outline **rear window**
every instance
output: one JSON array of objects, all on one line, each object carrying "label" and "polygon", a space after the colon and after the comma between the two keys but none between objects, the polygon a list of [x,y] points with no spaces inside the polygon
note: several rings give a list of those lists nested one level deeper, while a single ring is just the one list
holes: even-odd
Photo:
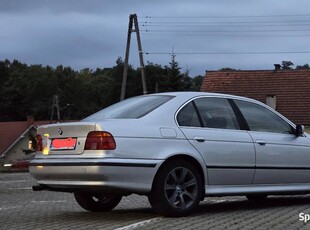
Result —
[{"label": "rear window", "polygon": [[159,95],[151,95],[147,96],[142,96],[130,98],[115,104],[104,109],[84,119],[83,121],[95,121],[105,119],[135,119],[144,116],[173,98],[173,96]]}]

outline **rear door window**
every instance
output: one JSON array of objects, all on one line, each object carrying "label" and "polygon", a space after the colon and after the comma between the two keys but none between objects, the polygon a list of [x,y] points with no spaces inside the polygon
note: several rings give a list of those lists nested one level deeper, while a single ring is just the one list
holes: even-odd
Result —
[{"label": "rear door window", "polygon": [[227,99],[225,98],[218,98],[207,97],[203,98],[199,98],[194,101],[196,105],[201,116],[204,127],[210,128],[227,129],[234,129],[239,130],[240,128],[236,117],[234,112]]},{"label": "rear door window", "polygon": [[[180,126],[203,127],[221,129],[234,129],[239,130],[240,128],[236,117],[234,112],[227,99],[222,98],[203,97],[205,98],[199,98],[192,101],[182,108],[177,116],[177,121]],[[200,120],[202,123],[201,125]]]}]

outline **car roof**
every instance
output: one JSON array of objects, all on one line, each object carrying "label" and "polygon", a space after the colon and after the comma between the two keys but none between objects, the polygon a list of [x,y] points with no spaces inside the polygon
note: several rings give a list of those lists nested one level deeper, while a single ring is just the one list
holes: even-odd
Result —
[{"label": "car roof", "polygon": [[180,92],[166,92],[151,94],[149,95],[159,95],[176,96],[186,96],[190,97],[203,96],[224,96],[224,95],[228,96],[232,96],[232,95],[216,93],[202,92],[186,91],[182,91]]},{"label": "car roof", "polygon": [[235,99],[240,99],[250,101],[257,102],[256,100],[249,98],[234,95],[218,93],[204,92],[203,92],[183,91],[181,92],[166,92],[162,93],[150,94],[148,95],[163,95],[170,96],[181,97],[184,99],[190,99],[195,97],[206,96],[221,97]]}]

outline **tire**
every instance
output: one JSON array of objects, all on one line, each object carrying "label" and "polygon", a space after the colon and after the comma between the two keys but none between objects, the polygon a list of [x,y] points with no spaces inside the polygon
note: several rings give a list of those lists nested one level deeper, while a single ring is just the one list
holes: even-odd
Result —
[{"label": "tire", "polygon": [[197,169],[191,163],[184,160],[175,160],[167,163],[162,167],[156,176],[154,180],[152,190],[149,196],[149,201],[151,205],[159,214],[170,217],[179,217],[188,215],[191,212],[198,206],[202,196],[202,180],[199,174]]},{"label": "tire", "polygon": [[267,199],[267,195],[263,194],[259,194],[255,195],[246,195],[246,197],[249,201],[254,202],[258,202],[263,201]]},{"label": "tire", "polygon": [[86,210],[93,212],[106,212],[111,210],[117,206],[121,200],[123,196],[110,195],[98,193],[80,192],[75,192],[74,195],[75,199],[80,206]]}]

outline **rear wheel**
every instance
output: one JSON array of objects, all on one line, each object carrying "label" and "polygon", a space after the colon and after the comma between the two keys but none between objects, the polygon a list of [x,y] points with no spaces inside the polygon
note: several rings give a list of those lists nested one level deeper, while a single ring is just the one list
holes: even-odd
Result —
[{"label": "rear wheel", "polygon": [[187,215],[198,206],[202,195],[202,180],[199,174],[197,169],[190,163],[184,160],[177,160],[169,162],[161,168],[154,180],[152,191],[149,197],[150,203],[155,210],[159,213],[165,216],[185,216]]},{"label": "rear wheel", "polygon": [[116,207],[118,205],[122,198],[122,196],[116,195],[110,195],[98,193],[80,192],[76,192],[75,191],[74,196],[77,202],[80,206],[86,210],[93,212],[104,212],[109,211]]}]

